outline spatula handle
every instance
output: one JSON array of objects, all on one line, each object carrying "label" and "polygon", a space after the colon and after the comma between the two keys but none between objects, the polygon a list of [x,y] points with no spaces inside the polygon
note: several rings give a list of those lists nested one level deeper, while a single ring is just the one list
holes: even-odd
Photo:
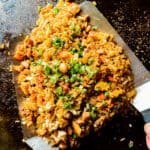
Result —
[{"label": "spatula handle", "polygon": [[150,122],[150,109],[148,109],[146,110],[141,112],[143,116],[145,122]]}]

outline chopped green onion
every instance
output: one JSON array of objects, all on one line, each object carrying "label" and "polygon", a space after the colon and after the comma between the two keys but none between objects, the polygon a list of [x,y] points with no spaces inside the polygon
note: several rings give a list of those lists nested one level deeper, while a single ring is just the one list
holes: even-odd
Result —
[{"label": "chopped green onion", "polygon": [[73,33],[72,35],[71,33],[72,38],[76,38],[78,36],[77,33]]},{"label": "chopped green onion", "polygon": [[105,92],[104,94],[107,98],[109,96],[109,92]]},{"label": "chopped green onion", "polygon": [[83,52],[84,48],[84,45],[83,47],[82,43],[79,43],[78,45],[81,51],[82,50]]},{"label": "chopped green onion", "polygon": [[97,108],[96,107],[92,107],[91,115],[91,119],[94,120],[96,119],[97,115],[98,111],[97,113]]},{"label": "chopped green onion", "polygon": [[77,136],[74,132],[72,136],[75,140],[77,137]]},{"label": "chopped green onion", "polygon": [[128,148],[132,148],[134,145],[134,143],[131,139],[128,144]]},{"label": "chopped green onion", "polygon": [[91,109],[90,104],[87,103],[86,106],[86,110],[90,110]]},{"label": "chopped green onion", "polygon": [[56,56],[57,52],[55,51],[54,50],[52,54],[55,56]]},{"label": "chopped green onion", "polygon": [[63,101],[65,97],[64,96],[60,96],[59,99]]},{"label": "chopped green onion", "polygon": [[63,88],[59,86],[60,87],[56,88],[55,92],[57,93],[55,94],[61,95],[63,92]]},{"label": "chopped green onion", "polygon": [[76,48],[72,48],[71,51],[72,55],[73,54],[78,51],[77,50]]},{"label": "chopped green onion", "polygon": [[40,12],[42,8],[43,7],[39,6],[37,8],[39,13]]},{"label": "chopped green onion", "polygon": [[81,50],[78,51],[79,57],[82,57],[83,55],[83,51]]},{"label": "chopped green onion", "polygon": [[59,71],[58,66],[57,68],[53,68],[52,71],[53,73],[58,74],[59,74]]},{"label": "chopped green onion", "polygon": [[35,50],[38,54],[40,57],[43,53],[43,50],[39,49],[35,46],[31,49]]},{"label": "chopped green onion", "polygon": [[51,81],[52,84],[56,84],[58,80],[58,77],[55,75],[54,75],[50,77]]},{"label": "chopped green onion", "polygon": [[70,100],[72,99],[72,96],[71,95],[67,95],[67,99]]},{"label": "chopped green onion", "polygon": [[59,9],[56,7],[55,6],[53,10],[55,14],[58,14],[59,13]]},{"label": "chopped green onion", "polygon": [[45,79],[44,82],[44,84],[48,83],[48,79]]},{"label": "chopped green onion", "polygon": [[52,30],[51,29],[51,25],[48,25],[47,30],[48,31]]},{"label": "chopped green onion", "polygon": [[74,65],[74,70],[77,74],[80,70],[81,64],[79,63],[78,63]]},{"label": "chopped green onion", "polygon": [[111,86],[112,84],[112,82],[106,82],[109,83],[107,84]]},{"label": "chopped green onion", "polygon": [[73,74],[70,79],[71,84],[72,83],[75,82],[78,78],[79,77],[75,74]]},{"label": "chopped green onion", "polygon": [[37,62],[32,62],[31,64],[32,66],[36,66],[37,64]]},{"label": "chopped green onion", "polygon": [[97,116],[97,113],[96,113],[92,111],[91,114],[92,121],[93,120],[95,120]]},{"label": "chopped green onion", "polygon": [[89,66],[85,66],[85,70],[89,73],[91,72],[91,70]]},{"label": "chopped green onion", "polygon": [[92,111],[97,112],[97,108],[96,107],[92,107]]},{"label": "chopped green onion", "polygon": [[66,79],[62,76],[59,80],[60,81],[64,81]]},{"label": "chopped green onion", "polygon": [[118,98],[118,101],[122,101],[122,97],[120,95]]},{"label": "chopped green onion", "polygon": [[69,27],[71,30],[75,30],[76,26],[76,24],[75,23],[71,23]]},{"label": "chopped green onion", "polygon": [[65,78],[65,82],[69,83],[67,82],[71,81],[67,78],[66,80]]},{"label": "chopped green onion", "polygon": [[102,102],[102,106],[105,106],[107,103],[104,99]]},{"label": "chopped green onion", "polygon": [[93,58],[89,58],[88,61],[88,63],[89,65],[93,63],[94,61],[94,59]]},{"label": "chopped green onion", "polygon": [[98,73],[97,72],[95,69],[94,71],[88,72],[88,77],[91,78]]},{"label": "chopped green onion", "polygon": [[42,56],[43,52],[44,51],[40,49],[37,51],[39,56]]},{"label": "chopped green onion", "polygon": [[85,93],[83,94],[87,93],[87,89],[85,88],[83,88],[82,91],[82,93]]},{"label": "chopped green onion", "polygon": [[71,67],[70,72],[71,76],[73,74],[75,74],[80,72],[80,69],[82,65],[81,63],[72,62],[70,65],[70,69]]},{"label": "chopped green onion", "polygon": [[85,72],[86,68],[83,64],[80,68],[79,72],[80,74],[84,74]]},{"label": "chopped green onion", "polygon": [[64,109],[72,109],[72,104],[69,102],[64,102]]},{"label": "chopped green onion", "polygon": [[79,35],[81,34],[81,29],[76,29],[75,32],[78,36]]},{"label": "chopped green onion", "polygon": [[47,65],[46,62],[45,62],[41,59],[39,59],[35,62],[39,65],[44,65],[42,66]]},{"label": "chopped green onion", "polygon": [[61,61],[59,60],[55,60],[51,63],[56,67],[58,67],[60,65]]},{"label": "chopped green onion", "polygon": [[62,48],[64,44],[64,41],[55,36],[54,36],[52,40],[53,44],[53,46],[58,48]]},{"label": "chopped green onion", "polygon": [[97,30],[97,26],[93,26],[92,28],[93,30]]},{"label": "chopped green onion", "polygon": [[51,72],[51,68],[47,65],[45,65],[44,68],[44,74],[47,76],[49,76]]}]

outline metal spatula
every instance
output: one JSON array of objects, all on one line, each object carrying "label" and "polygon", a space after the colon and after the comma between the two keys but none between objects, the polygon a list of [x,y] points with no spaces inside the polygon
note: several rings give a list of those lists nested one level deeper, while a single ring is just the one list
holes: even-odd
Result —
[{"label": "metal spatula", "polygon": [[[149,73],[148,71],[138,59],[119,35],[102,14],[97,8],[93,6],[91,2],[83,2],[81,5],[82,12],[83,14],[87,14],[90,16],[91,20],[91,24],[95,25],[104,32],[109,33],[114,35],[115,39],[116,42],[124,49],[126,54],[130,59],[132,63],[132,65],[131,67],[134,74],[134,80],[135,86],[137,90],[137,95],[133,103],[134,106],[142,113],[144,118],[146,122],[150,121],[150,98],[149,94],[150,90],[150,82]],[[34,150],[40,150],[39,146],[40,147],[44,147],[41,149],[46,150],[50,150],[54,149],[55,150],[55,148],[51,148],[47,145],[43,143],[42,138],[33,137],[33,138],[27,140],[26,142],[33,147]]]}]

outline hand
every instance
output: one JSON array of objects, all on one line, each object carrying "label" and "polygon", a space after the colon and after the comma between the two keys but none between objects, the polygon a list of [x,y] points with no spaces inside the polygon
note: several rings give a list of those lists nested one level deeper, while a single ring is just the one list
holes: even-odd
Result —
[{"label": "hand", "polygon": [[146,134],[146,143],[149,150],[150,150],[150,123],[146,123],[144,126],[144,130]]}]

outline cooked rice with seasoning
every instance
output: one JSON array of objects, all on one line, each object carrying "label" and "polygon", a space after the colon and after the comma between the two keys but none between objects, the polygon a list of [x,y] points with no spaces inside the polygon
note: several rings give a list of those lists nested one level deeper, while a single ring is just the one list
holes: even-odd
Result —
[{"label": "cooked rice with seasoning", "polygon": [[92,132],[96,132],[100,130],[105,121],[113,117],[117,113],[119,108],[127,101],[131,102],[136,93],[133,84],[133,78],[130,66],[130,62],[123,52],[122,48],[113,41],[113,36],[102,32],[94,26],[90,25],[89,21],[89,16],[79,14],[80,10],[80,5],[74,3],[61,1],[55,6],[48,4],[46,7],[39,9],[39,17],[36,23],[36,27],[32,30],[31,34],[25,37],[24,41],[16,46],[14,55],[14,59],[18,60],[18,65],[12,65],[11,68],[14,72],[17,72],[17,83],[22,92],[20,111],[22,121],[28,129],[34,130],[37,135],[46,138],[52,146],[57,146],[61,149],[72,148],[78,147],[81,143],[79,141]]}]

